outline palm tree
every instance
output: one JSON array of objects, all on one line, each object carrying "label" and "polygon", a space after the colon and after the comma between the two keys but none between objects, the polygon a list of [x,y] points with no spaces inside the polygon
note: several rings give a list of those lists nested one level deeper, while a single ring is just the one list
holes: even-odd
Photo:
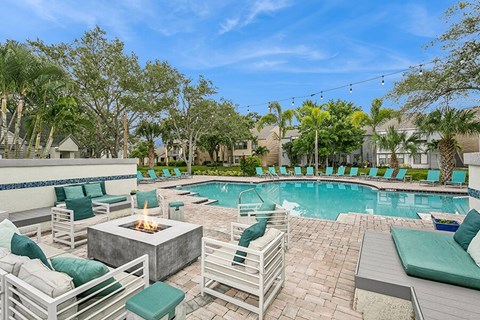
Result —
[{"label": "palm tree", "polygon": [[460,110],[447,106],[433,111],[428,114],[420,114],[416,117],[415,122],[421,133],[425,134],[429,136],[435,133],[440,135],[440,139],[437,140],[433,146],[437,145],[440,156],[440,167],[442,174],[442,182],[449,181],[455,166],[455,155],[458,148],[458,143],[454,136],[461,135],[471,135],[480,133],[480,123],[476,117],[477,113],[475,109],[464,110]]},{"label": "palm tree", "polygon": [[301,126],[310,130],[314,130],[315,134],[314,156],[315,166],[315,174],[318,175],[318,133],[321,129],[324,123],[324,121],[330,119],[330,115],[328,111],[322,110],[318,107],[308,107],[304,106],[303,109],[307,110],[306,115],[302,118],[301,122]]},{"label": "palm tree", "polygon": [[[352,115],[352,121],[355,125],[364,126],[368,126],[372,130],[372,134],[375,135],[377,131],[377,128],[396,116],[396,111],[390,108],[382,108],[383,101],[377,98],[373,100],[371,106],[370,111],[370,115],[362,111],[355,111]],[[372,149],[372,165],[376,165],[376,146],[373,142]]]},{"label": "palm tree", "polygon": [[374,133],[373,138],[374,143],[380,148],[390,151],[390,165],[394,170],[393,174],[396,174],[398,172],[399,166],[397,155],[398,151],[407,151],[408,153],[413,155],[417,153],[417,148],[418,138],[416,134],[409,136],[406,131],[401,132],[397,131],[393,126],[387,128],[386,134],[382,134]]},{"label": "palm tree", "polygon": [[155,149],[154,151],[155,140],[162,135],[163,129],[161,125],[155,122],[149,122],[145,120],[142,120],[136,130],[137,135],[144,137],[147,141],[148,147],[149,162],[148,160],[149,169],[154,169],[154,165]]},{"label": "palm tree", "polygon": [[7,122],[7,100],[14,92],[14,74],[16,67],[14,59],[14,51],[12,50],[13,42],[8,42],[5,44],[0,44],[0,93],[2,101],[2,105],[0,111],[0,126],[1,130],[0,137],[0,144],[3,139],[4,145],[4,158],[9,158],[9,149],[8,133],[10,125]]},{"label": "palm tree", "polygon": [[[259,146],[254,150],[253,150],[252,154],[253,156],[257,156],[261,158],[263,161],[264,156],[268,154],[270,152],[267,148],[266,146]],[[263,166],[263,163],[262,164]]]},{"label": "palm tree", "polygon": [[281,153],[281,140],[285,137],[287,130],[291,127],[294,114],[294,110],[287,110],[283,111],[281,105],[276,101],[269,104],[270,113],[264,116],[262,116],[257,126],[257,130],[261,130],[265,125],[275,125],[279,127],[279,134],[278,141],[279,139],[278,161],[278,165],[281,165],[282,154]]}]

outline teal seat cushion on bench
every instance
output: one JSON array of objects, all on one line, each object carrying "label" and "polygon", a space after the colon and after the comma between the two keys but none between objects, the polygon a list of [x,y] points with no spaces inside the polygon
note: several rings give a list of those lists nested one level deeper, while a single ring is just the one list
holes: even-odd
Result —
[{"label": "teal seat cushion on bench", "polygon": [[132,297],[126,302],[126,309],[144,319],[149,320],[156,320],[161,318],[168,314],[168,319],[173,319],[175,315],[175,308],[184,300],[185,296],[184,292],[176,288],[162,282],[156,282],[156,283],[148,287]]},{"label": "teal seat cushion on bench", "polygon": [[97,202],[105,203],[110,204],[126,201],[127,199],[127,197],[126,196],[116,195],[104,195],[100,197],[93,198],[92,201]]},{"label": "teal seat cushion on bench", "polygon": [[391,232],[400,260],[405,271],[408,275],[421,278],[480,290],[480,269],[469,255],[453,238],[453,234],[448,232],[431,231],[401,228],[392,228]]},{"label": "teal seat cushion on bench", "polygon": [[76,221],[90,218],[95,216],[92,209],[92,201],[90,196],[85,197],[76,199],[66,199],[66,208],[70,210],[73,210],[74,214],[74,221]]}]

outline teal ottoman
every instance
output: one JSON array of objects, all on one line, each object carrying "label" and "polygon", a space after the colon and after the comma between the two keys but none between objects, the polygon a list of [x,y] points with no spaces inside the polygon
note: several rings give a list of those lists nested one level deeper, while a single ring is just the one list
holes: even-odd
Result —
[{"label": "teal ottoman", "polygon": [[185,308],[182,302],[184,301],[185,296],[184,292],[180,290],[162,282],[156,282],[156,283],[148,287],[126,301],[127,316],[127,320],[138,320],[142,319],[149,320],[170,320],[174,318],[177,320],[185,319]]}]

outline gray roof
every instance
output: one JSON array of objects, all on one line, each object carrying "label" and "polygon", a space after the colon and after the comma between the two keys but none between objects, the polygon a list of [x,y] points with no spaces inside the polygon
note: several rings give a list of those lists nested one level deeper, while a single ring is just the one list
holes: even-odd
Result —
[{"label": "gray roof", "polygon": [[287,130],[287,131],[284,138],[296,137],[300,136],[300,133],[298,129],[290,129],[292,130]]},{"label": "gray roof", "polygon": [[273,125],[269,125],[264,127],[259,131],[255,128],[251,130],[252,134],[261,140],[266,140],[270,135],[270,134],[274,133],[278,135],[278,126]]}]

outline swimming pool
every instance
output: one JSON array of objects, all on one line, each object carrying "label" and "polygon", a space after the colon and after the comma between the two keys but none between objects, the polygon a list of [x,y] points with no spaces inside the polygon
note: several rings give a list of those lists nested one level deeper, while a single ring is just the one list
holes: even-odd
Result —
[{"label": "swimming pool", "polygon": [[[291,211],[292,215],[333,220],[341,213],[354,212],[390,216],[412,218],[418,218],[417,212],[424,213],[431,211],[464,214],[468,213],[468,198],[445,194],[435,194],[380,191],[367,186],[357,184],[308,181],[294,181],[290,182],[275,182],[256,184],[215,182],[184,186],[177,188],[197,193],[201,197],[218,200],[216,205],[237,208],[239,193],[248,189],[255,188],[263,199],[268,199]],[[259,202],[258,197],[254,192],[246,192],[242,197],[242,203]]]}]

